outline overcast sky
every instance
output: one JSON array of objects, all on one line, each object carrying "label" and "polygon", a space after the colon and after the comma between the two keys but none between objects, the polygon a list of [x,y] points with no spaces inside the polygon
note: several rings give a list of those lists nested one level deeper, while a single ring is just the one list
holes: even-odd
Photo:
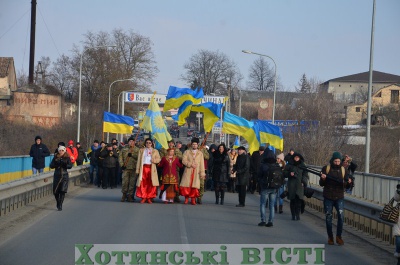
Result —
[{"label": "overcast sky", "polygon": [[[303,74],[324,81],[334,78],[368,71],[369,67],[373,0],[226,0],[107,0],[37,0],[36,52],[35,63],[43,56],[49,56],[53,62],[62,54],[70,56],[73,43],[82,47],[83,34],[88,32],[111,31],[116,28],[121,28],[127,31],[131,29],[151,39],[159,71],[152,89],[165,94],[170,85],[181,87],[188,86],[179,78],[184,72],[183,64],[201,49],[222,52],[236,63],[244,77],[242,84],[244,90],[250,65],[258,58],[254,55],[244,54],[241,50],[249,50],[270,56],[276,61],[278,75],[285,90],[293,90]],[[31,0],[0,0],[0,57],[14,57],[17,72],[23,68],[27,74],[29,67],[29,36]],[[374,70],[400,75],[400,0],[377,0],[375,22]],[[273,68],[272,60],[267,60]]]}]

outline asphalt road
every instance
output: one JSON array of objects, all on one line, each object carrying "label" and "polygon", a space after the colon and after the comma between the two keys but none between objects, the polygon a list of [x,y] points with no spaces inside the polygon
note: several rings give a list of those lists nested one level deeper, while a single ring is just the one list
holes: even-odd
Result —
[{"label": "asphalt road", "polygon": [[[160,246],[166,244],[326,244],[327,239],[324,221],[307,212],[301,216],[301,221],[292,221],[288,209],[288,205],[284,205],[284,214],[277,214],[272,228],[256,226],[260,222],[259,211],[259,195],[248,194],[245,208],[236,208],[238,194],[226,193],[225,205],[215,205],[214,193],[210,191],[205,192],[203,205],[164,204],[157,200],[154,204],[127,203],[118,202],[121,196],[120,189],[106,190],[91,186],[77,189],[67,194],[62,212],[56,211],[55,200],[49,197],[0,218],[0,265],[36,264],[47,265],[54,264],[75,264],[75,244],[91,243],[96,244],[156,244]],[[380,250],[363,239],[345,232],[343,236],[345,246],[333,246],[325,245],[325,264],[396,264],[396,261],[390,253]]]}]

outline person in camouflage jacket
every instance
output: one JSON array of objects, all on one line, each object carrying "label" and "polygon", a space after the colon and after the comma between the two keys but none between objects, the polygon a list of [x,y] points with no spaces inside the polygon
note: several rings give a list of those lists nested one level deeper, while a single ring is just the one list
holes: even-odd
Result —
[{"label": "person in camouflage jacket", "polygon": [[132,136],[128,140],[128,145],[126,146],[120,151],[118,160],[120,165],[123,172],[122,177],[122,191],[121,189],[122,195],[121,202],[129,201],[127,202],[134,202],[134,196],[136,188],[136,184],[137,178],[136,169],[137,159],[138,161],[139,148],[135,146],[135,140]]}]

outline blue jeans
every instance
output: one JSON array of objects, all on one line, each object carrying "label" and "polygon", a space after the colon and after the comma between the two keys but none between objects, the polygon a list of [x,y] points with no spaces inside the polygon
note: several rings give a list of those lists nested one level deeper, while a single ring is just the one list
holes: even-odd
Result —
[{"label": "blue jeans", "polygon": [[395,236],[395,249],[397,253],[400,253],[400,236]]},{"label": "blue jeans", "polygon": [[39,169],[32,167],[33,176],[34,175],[36,175],[38,173],[43,173],[44,169],[43,168]]},{"label": "blue jeans", "polygon": [[276,197],[276,189],[262,189],[260,193],[260,206],[261,222],[266,221],[266,212],[265,210],[266,198],[268,195],[269,209],[269,217],[268,222],[269,222],[273,223],[274,215],[274,208]]},{"label": "blue jeans", "polygon": [[281,186],[277,191],[277,196],[275,204],[276,206],[281,205],[282,207],[283,203],[283,199],[279,197],[282,195],[281,194],[285,191],[286,186],[285,184]]},{"label": "blue jeans", "polygon": [[333,238],[332,226],[333,212],[333,208],[335,208],[337,213],[338,218],[337,225],[337,229],[336,236],[341,236],[343,228],[344,216],[344,199],[332,200],[325,198],[324,199],[324,211],[326,215],[326,223],[327,233],[330,238]]},{"label": "blue jeans", "polygon": [[[94,180],[96,185],[97,185],[98,173],[98,166],[96,165],[90,165],[89,172],[90,183],[94,183]],[[93,173],[94,175],[94,171],[96,171],[96,178],[94,178]]]}]

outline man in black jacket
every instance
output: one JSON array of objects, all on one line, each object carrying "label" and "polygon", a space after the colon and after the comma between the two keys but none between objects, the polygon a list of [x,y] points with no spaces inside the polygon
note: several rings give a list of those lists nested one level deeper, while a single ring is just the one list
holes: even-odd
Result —
[{"label": "man in black jacket", "polygon": [[36,136],[35,139],[35,144],[32,145],[30,151],[30,157],[32,157],[32,169],[33,175],[34,175],[38,173],[42,173],[45,167],[45,157],[49,156],[50,152],[46,145],[42,143],[42,139],[41,136]]},{"label": "man in black jacket", "polygon": [[254,194],[255,191],[259,189],[257,186],[258,174],[262,159],[263,154],[264,156],[265,146],[260,146],[258,151],[253,152],[251,156],[251,165],[250,170],[251,178],[249,182],[249,186],[248,188],[251,193]]},{"label": "man in black jacket", "polygon": [[237,189],[239,197],[239,204],[235,206],[237,207],[244,207],[245,205],[246,189],[246,185],[247,185],[250,173],[250,157],[246,154],[246,150],[245,147],[241,146],[238,149],[238,155],[236,163],[233,168],[232,174],[236,173],[237,183]]},{"label": "man in black jacket", "polygon": [[76,148],[78,152],[78,156],[76,161],[77,165],[78,166],[82,165],[84,160],[86,163],[88,159],[86,154],[80,143],[81,142],[77,142],[76,144]]}]

